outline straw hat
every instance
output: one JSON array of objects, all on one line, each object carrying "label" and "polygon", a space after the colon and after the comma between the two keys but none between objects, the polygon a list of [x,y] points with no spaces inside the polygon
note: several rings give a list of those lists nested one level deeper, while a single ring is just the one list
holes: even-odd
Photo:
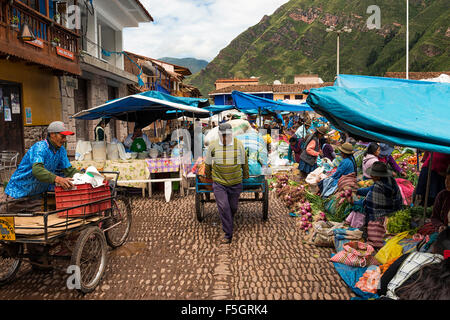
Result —
[{"label": "straw hat", "polygon": [[354,152],[354,150],[352,144],[348,143],[344,143],[343,145],[338,147],[338,148],[342,153],[349,154],[353,154]]},{"label": "straw hat", "polygon": [[392,175],[392,173],[388,168],[386,164],[380,161],[377,161],[367,170],[367,174],[370,176],[381,177],[388,177]]},{"label": "straw hat", "polygon": [[328,128],[325,126],[321,126],[316,129],[319,133],[320,133],[324,135],[328,132]]}]

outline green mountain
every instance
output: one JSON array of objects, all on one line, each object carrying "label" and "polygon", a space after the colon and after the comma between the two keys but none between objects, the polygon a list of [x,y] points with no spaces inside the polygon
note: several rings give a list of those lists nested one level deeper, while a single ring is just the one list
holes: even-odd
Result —
[{"label": "green mountain", "polygon": [[[333,81],[336,73],[336,33],[326,33],[326,27],[333,26],[340,28],[347,25],[353,32],[340,35],[340,73],[382,76],[388,71],[404,72],[406,63],[406,2],[390,0],[291,0],[279,8],[270,16],[264,16],[260,22],[239,35],[226,47],[201,71],[188,79],[189,83],[199,88],[204,96],[215,89],[214,83],[217,78],[245,78],[253,76],[260,77],[260,83],[271,83],[275,80],[280,80],[286,83],[293,83],[294,75],[308,73],[318,74],[324,81]],[[450,8],[448,0],[409,0],[409,36],[410,44],[409,71],[450,71]],[[381,28],[368,30],[367,22],[373,12],[367,13],[368,7],[375,4],[380,8]]]},{"label": "green mountain", "polygon": [[178,58],[164,57],[157,59],[168,63],[169,63],[184,67],[189,68],[189,69],[193,75],[206,67],[208,63],[209,62],[205,60],[201,60],[193,58]]}]

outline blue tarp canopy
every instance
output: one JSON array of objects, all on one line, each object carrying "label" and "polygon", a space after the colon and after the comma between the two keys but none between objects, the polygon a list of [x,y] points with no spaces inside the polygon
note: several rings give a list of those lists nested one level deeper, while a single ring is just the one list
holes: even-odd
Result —
[{"label": "blue tarp canopy", "polygon": [[[210,106],[202,108],[202,110],[205,110],[209,112],[207,113],[203,113],[205,112],[200,113],[196,112],[186,112],[185,115],[187,116],[194,115],[194,117],[201,118],[205,118],[221,113],[221,112],[231,110],[236,108],[232,105],[210,105]],[[172,114],[178,111],[174,110],[171,110],[166,112],[168,113],[166,114]]]},{"label": "blue tarp canopy", "polygon": [[298,105],[290,104],[279,101],[276,101],[264,98],[258,97],[254,95],[241,92],[237,91],[233,91],[232,96],[234,103],[235,107],[242,112],[249,114],[258,114],[260,110],[262,114],[274,113],[285,112],[293,112],[312,111],[311,107],[305,103]]},{"label": "blue tarp canopy", "polygon": [[[161,92],[153,91],[148,91],[141,93],[132,95],[109,101],[102,105],[86,110],[84,110],[72,116],[71,118],[89,120],[94,120],[102,118],[112,118],[124,121],[135,122],[142,126],[145,126],[159,119],[165,120],[170,119],[174,119],[182,115],[183,112],[209,115],[209,111],[200,108],[209,106],[208,99],[203,99],[172,96]],[[166,112],[170,110],[178,111],[171,114]]]},{"label": "blue tarp canopy", "polygon": [[338,129],[374,141],[389,143],[394,145],[414,147],[419,149],[444,153],[450,153],[450,132],[448,128],[450,124],[450,84],[376,77],[345,75],[340,75],[333,86],[314,89],[309,90],[307,102],[315,111],[325,117]]}]

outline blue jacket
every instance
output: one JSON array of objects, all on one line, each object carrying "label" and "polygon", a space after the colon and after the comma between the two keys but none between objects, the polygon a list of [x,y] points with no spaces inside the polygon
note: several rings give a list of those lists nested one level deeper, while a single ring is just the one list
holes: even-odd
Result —
[{"label": "blue jacket", "polygon": [[56,170],[62,170],[71,167],[65,148],[61,146],[57,151],[52,145],[51,147],[47,139],[36,143],[28,150],[17,169],[12,176],[4,192],[11,197],[17,199],[29,196],[32,196],[43,193],[48,190],[50,184],[41,182],[32,174],[32,166],[36,163],[43,163],[45,168],[49,171],[56,174]]}]

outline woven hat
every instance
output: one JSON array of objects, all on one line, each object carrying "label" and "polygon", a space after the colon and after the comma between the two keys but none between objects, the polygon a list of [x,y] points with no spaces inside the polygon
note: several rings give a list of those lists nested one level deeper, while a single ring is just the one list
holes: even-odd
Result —
[{"label": "woven hat", "polygon": [[390,171],[385,163],[380,161],[376,161],[367,171],[367,174],[370,176],[381,177],[388,177],[392,175],[392,172]]},{"label": "woven hat", "polygon": [[341,146],[338,147],[338,148],[342,153],[349,154],[353,154],[354,152],[354,150],[352,144],[345,142],[347,143],[345,143]]},{"label": "woven hat", "polygon": [[316,129],[319,133],[320,133],[325,135],[328,131],[328,130],[327,126],[321,126]]},{"label": "woven hat", "polygon": [[393,151],[394,149],[394,147],[393,147],[388,144],[384,143],[381,143],[379,144],[380,148],[380,156],[383,157],[389,156]]}]

